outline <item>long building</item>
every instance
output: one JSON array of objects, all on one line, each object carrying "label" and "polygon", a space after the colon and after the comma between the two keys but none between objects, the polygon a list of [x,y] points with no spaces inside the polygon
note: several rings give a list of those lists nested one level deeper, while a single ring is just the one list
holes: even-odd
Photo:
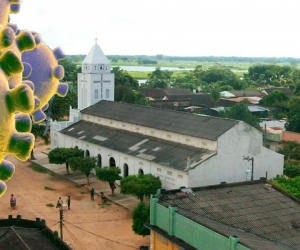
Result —
[{"label": "long building", "polygon": [[122,176],[150,173],[161,178],[163,189],[173,189],[182,186],[191,187],[213,185],[223,182],[228,183],[260,179],[261,177],[272,178],[283,173],[283,156],[262,146],[262,132],[241,121],[187,113],[116,102],[113,101],[114,78],[107,59],[99,46],[96,43],[82,63],[83,72],[78,75],[78,109],[71,110],[69,122],[51,122],[51,147],[77,147],[85,150],[86,155],[97,157],[99,166],[121,167]]}]

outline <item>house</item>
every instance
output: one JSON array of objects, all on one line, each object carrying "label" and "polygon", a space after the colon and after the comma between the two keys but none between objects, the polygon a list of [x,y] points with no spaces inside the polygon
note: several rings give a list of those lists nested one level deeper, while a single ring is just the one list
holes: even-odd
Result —
[{"label": "house", "polygon": [[157,250],[171,249],[194,250],[198,249],[221,250],[231,250],[235,249],[244,250],[277,250],[300,249],[300,201],[262,179],[254,182],[246,182],[231,184],[224,183],[217,185],[204,187],[186,188],[182,188],[175,190],[160,190],[157,195],[153,196],[150,201],[150,221],[144,225],[150,229],[151,234],[150,241],[150,249]]},{"label": "house", "polygon": [[[94,76],[79,75],[79,88],[86,88],[78,94],[78,104],[81,109],[71,110],[70,121],[61,123],[57,122],[51,122],[51,148],[62,147],[77,147],[84,150],[88,155],[97,157],[98,166],[120,167],[122,176],[150,173],[161,178],[163,189],[173,189],[182,186],[188,187],[213,185],[224,181],[229,183],[243,181],[249,178],[249,170],[251,166],[250,162],[244,161],[245,157],[254,159],[254,170],[250,174],[256,180],[262,177],[272,178],[283,173],[283,156],[262,146],[262,133],[244,122],[233,120],[156,108],[116,102],[109,100],[110,95],[103,95],[100,88],[96,99],[94,80],[82,82],[82,79],[93,79]],[[102,81],[108,77],[103,74],[110,74],[109,70],[99,73],[100,87]],[[89,68],[98,68],[93,64],[85,60],[83,66]],[[88,72],[84,74],[97,74]],[[111,85],[104,88],[110,89]],[[98,100],[102,97],[107,99]],[[85,103],[92,103],[86,106]]]},{"label": "house", "polygon": [[58,233],[53,231],[46,225],[45,220],[41,220],[40,218],[36,218],[36,220],[32,220],[22,219],[21,215],[17,215],[15,219],[10,214],[7,219],[0,219],[0,229],[1,233],[0,242],[0,250],[11,250],[16,249],[20,250],[35,249],[63,250],[71,250],[71,248],[62,240],[58,237]]},{"label": "house", "polygon": [[269,87],[271,88],[266,88],[262,90],[262,94],[267,95],[271,94],[272,92],[276,90],[279,91],[284,92],[282,93],[288,94],[286,95],[290,98],[292,95],[292,90],[290,88],[282,87]]}]

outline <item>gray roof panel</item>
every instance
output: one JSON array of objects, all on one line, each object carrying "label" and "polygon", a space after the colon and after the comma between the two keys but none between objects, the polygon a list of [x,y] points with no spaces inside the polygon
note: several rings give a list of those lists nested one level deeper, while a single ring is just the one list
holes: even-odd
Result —
[{"label": "gray roof panel", "polygon": [[187,157],[190,157],[194,163],[201,162],[201,159],[205,160],[208,157],[215,154],[215,152],[207,149],[193,147],[148,136],[141,134],[113,128],[85,121],[82,120],[61,131],[61,133],[90,143],[114,150],[142,159],[148,160],[166,166],[183,171],[187,165]]},{"label": "gray roof panel", "polygon": [[175,133],[184,134],[190,136],[212,140],[218,140],[216,139],[238,123],[240,121],[209,116],[197,115],[176,111],[155,108],[129,104],[107,101],[101,101],[93,105],[82,110],[81,113],[102,117],[109,119],[116,120],[138,125],[171,132]]}]

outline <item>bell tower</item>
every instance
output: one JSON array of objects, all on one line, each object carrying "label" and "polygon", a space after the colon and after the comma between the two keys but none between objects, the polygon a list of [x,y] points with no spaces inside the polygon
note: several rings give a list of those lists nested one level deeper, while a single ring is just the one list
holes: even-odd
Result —
[{"label": "bell tower", "polygon": [[80,110],[96,103],[101,100],[105,100],[114,101],[114,75],[111,71],[111,67],[109,61],[97,43],[97,38],[95,43],[88,54],[85,58],[82,63],[82,72],[78,74],[78,109]]}]

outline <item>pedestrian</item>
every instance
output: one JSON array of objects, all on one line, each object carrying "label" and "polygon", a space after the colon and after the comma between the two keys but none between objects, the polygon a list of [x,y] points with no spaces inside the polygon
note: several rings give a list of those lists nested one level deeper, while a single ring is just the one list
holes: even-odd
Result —
[{"label": "pedestrian", "polygon": [[90,192],[91,196],[91,199],[94,200],[94,196],[95,192],[93,187]]},{"label": "pedestrian", "polygon": [[62,209],[63,201],[60,196],[57,202],[56,208]]},{"label": "pedestrian", "polygon": [[103,202],[106,202],[107,200],[107,199],[102,191],[101,193],[100,191],[100,195]]},{"label": "pedestrian", "polygon": [[71,200],[70,195],[67,195],[67,200],[68,210],[70,210],[70,204]]}]

